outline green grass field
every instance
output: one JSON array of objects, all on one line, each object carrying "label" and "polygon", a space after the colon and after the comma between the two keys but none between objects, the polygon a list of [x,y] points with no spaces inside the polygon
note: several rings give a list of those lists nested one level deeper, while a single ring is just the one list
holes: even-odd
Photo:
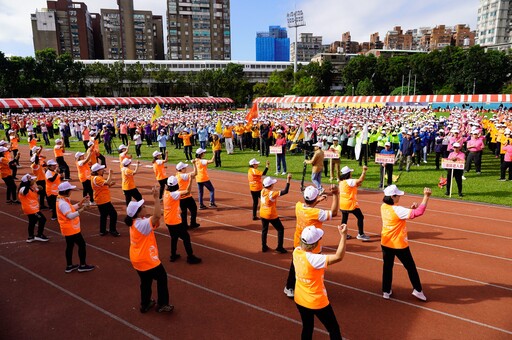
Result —
[{"label": "green grass field", "polygon": [[[409,194],[422,194],[423,187],[432,187],[434,196],[455,200],[461,200],[503,205],[512,207],[512,181],[500,182],[500,161],[496,158],[486,148],[482,162],[482,175],[477,175],[474,169],[465,175],[466,179],[463,183],[464,198],[458,198],[455,181],[451,199],[444,196],[445,188],[441,189],[437,186],[440,176],[446,177],[446,170],[435,170],[434,155],[429,155],[427,164],[421,163],[420,167],[412,166],[410,172],[402,172],[396,184],[402,190]],[[248,150],[242,152],[235,148],[235,155],[227,155],[224,150],[221,155],[222,163],[222,170],[236,172],[247,173],[248,161],[252,158],[256,158],[262,163],[259,167],[263,167],[267,157],[260,157],[258,151]],[[301,181],[304,156],[300,154],[294,155],[289,152],[286,156],[288,172],[293,174],[293,179]],[[362,187],[371,190],[378,190],[379,182],[379,165],[375,163],[373,159],[369,159],[368,163],[369,169]],[[182,149],[175,149],[173,145],[168,144],[169,159],[171,163],[175,164],[186,159]],[[355,160],[342,159],[341,166],[347,165],[355,170],[353,176],[358,178],[361,173],[361,168]],[[270,167],[268,175],[282,179],[283,188],[285,176],[275,176],[276,169],[275,156],[269,155]],[[158,149],[157,145],[151,148],[147,147],[144,142],[142,149],[143,160],[152,160],[151,153]],[[84,151],[83,143],[72,138],[68,152]],[[310,176],[311,169],[309,165],[306,177],[306,182],[311,185]],[[211,148],[210,147],[204,158],[212,158]],[[323,183],[329,184],[329,177],[321,179]],[[132,145],[129,152],[135,156],[135,149]],[[100,144],[102,153],[106,155],[103,144]],[[397,165],[395,165],[394,174],[399,174]],[[121,144],[120,140],[116,138],[115,145]],[[23,138],[21,144],[26,143],[26,138]],[[117,152],[113,152],[115,157],[117,159]],[[192,152],[198,147],[194,146]],[[48,156],[52,155],[47,151]],[[23,158],[29,155],[22,155]],[[2,131],[0,136],[4,136]],[[211,168],[215,169],[212,164]]]}]

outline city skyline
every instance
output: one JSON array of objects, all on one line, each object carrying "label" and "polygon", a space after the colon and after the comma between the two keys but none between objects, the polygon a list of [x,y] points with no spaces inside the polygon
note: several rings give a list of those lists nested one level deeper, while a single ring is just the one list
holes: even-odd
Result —
[{"label": "city skyline", "polygon": [[[232,60],[256,60],[255,40],[258,32],[268,30],[268,26],[279,25],[286,27],[286,13],[300,8],[304,13],[306,27],[299,28],[299,33],[310,33],[323,36],[323,43],[328,44],[340,39],[344,32],[350,31],[353,41],[369,41],[370,34],[378,32],[382,41],[387,31],[399,25],[405,30],[427,26],[432,27],[439,25],[453,26],[457,24],[465,24],[470,26],[471,30],[475,30],[479,1],[454,0],[450,2],[434,0],[423,3],[413,3],[403,0],[369,0],[357,7],[348,4],[344,6],[340,0],[284,0],[279,2],[267,0],[256,1],[231,0],[231,8]],[[34,55],[30,17],[30,13],[46,7],[46,0],[30,0],[14,3],[9,0],[0,0],[0,19],[3,25],[0,35],[0,50],[7,55],[30,56]],[[135,10],[150,10],[155,15],[166,15],[166,0],[134,0]],[[101,8],[117,8],[117,0],[82,0],[88,7],[90,13],[99,13]],[[294,31],[288,30],[290,42],[294,42]]]}]

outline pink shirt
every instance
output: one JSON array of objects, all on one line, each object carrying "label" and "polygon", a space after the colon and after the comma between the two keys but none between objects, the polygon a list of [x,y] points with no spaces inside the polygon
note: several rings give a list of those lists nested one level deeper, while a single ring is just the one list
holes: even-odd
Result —
[{"label": "pink shirt", "polygon": [[503,146],[502,149],[503,150],[505,151],[504,161],[507,162],[512,162],[512,145],[506,145],[508,146]]},{"label": "pink shirt", "polygon": [[457,152],[453,151],[449,154],[448,159],[455,161],[464,161],[465,159],[465,155],[464,153],[459,151],[460,152]]},{"label": "pink shirt", "polygon": [[471,138],[473,139],[468,140],[466,144],[467,145],[467,149],[471,152],[477,152],[481,151],[484,147],[484,145],[482,139],[479,138],[475,139]]}]

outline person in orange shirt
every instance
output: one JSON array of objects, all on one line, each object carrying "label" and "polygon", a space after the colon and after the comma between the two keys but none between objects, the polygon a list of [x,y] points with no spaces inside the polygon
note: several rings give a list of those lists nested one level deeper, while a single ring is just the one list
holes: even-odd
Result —
[{"label": "person in orange shirt", "polygon": [[174,176],[170,176],[167,180],[167,189],[164,195],[163,203],[164,211],[164,221],[169,231],[171,239],[171,249],[170,262],[174,262],[180,258],[180,254],[177,254],[177,247],[178,239],[181,239],[187,253],[187,263],[192,264],[197,264],[201,262],[201,259],[195,256],[193,253],[189,232],[188,234],[186,223],[181,219],[180,202],[181,196],[190,194],[191,185],[193,178],[189,181],[185,190],[180,190],[178,179]]},{"label": "person in orange shirt", "polygon": [[30,156],[31,158],[33,151],[32,153],[33,148],[37,146],[37,141],[38,143],[37,137],[35,132],[33,132],[29,134],[28,139],[28,143],[30,151]]},{"label": "person in orange shirt", "polygon": [[226,150],[227,154],[233,154],[233,128],[229,125],[231,124],[226,124],[222,132],[224,138]]},{"label": "person in orange shirt", "polygon": [[266,166],[263,172],[258,169],[259,162],[254,158],[249,161],[248,179],[249,183],[249,187],[251,194],[253,202],[252,210],[253,212],[253,220],[258,220],[257,213],[259,200],[260,200],[261,191],[263,187],[262,180],[262,176],[265,176],[268,171],[270,163],[267,159]]},{"label": "person in orange shirt", "polygon": [[[36,178],[36,184],[42,188],[42,189],[38,191],[39,199],[40,209],[48,209],[49,203],[47,199],[46,190],[45,171],[46,164],[44,161],[45,157],[41,155],[42,148],[38,147],[33,149],[33,154],[31,158],[31,165],[32,173]],[[48,203],[48,207],[44,205],[45,197]]]},{"label": "person in orange shirt", "polygon": [[340,240],[335,254],[331,255],[318,254],[313,252],[322,238],[324,234],[323,230],[312,225],[307,227],[302,231],[300,239],[300,246],[296,248],[293,253],[293,262],[296,263],[296,271],[297,281],[295,287],[295,291],[294,300],[301,317],[303,328],[302,327],[301,339],[312,339],[314,328],[314,316],[316,315],[329,333],[330,339],[342,339],[340,328],[332,307],[329,301],[326,291],[324,281],[324,273],[327,266],[340,262],[344,257],[346,249],[346,242],[347,226],[344,224],[338,226],[338,230],[340,235]]},{"label": "person in orange shirt", "polygon": [[190,133],[188,128],[186,128],[179,133],[178,138],[183,139],[184,151],[187,161],[191,161],[193,160],[192,153],[192,144],[191,139],[193,135],[191,131]]},{"label": "person in orange shirt", "polygon": [[[359,179],[353,179],[352,176],[353,169],[351,169],[347,166],[343,167],[339,179],[339,190],[340,194],[339,199],[339,207],[342,213],[342,217],[341,224],[347,224],[349,213],[352,213],[357,219],[358,232],[357,239],[365,242],[370,241],[370,237],[364,233],[364,216],[359,206],[357,199],[357,194],[358,188],[363,184],[368,167],[365,165]],[[351,239],[351,236],[347,234],[347,239]]]},{"label": "person in orange shirt", "polygon": [[91,183],[93,191],[94,201],[96,202],[100,215],[100,236],[104,236],[107,235],[106,225],[107,223],[107,218],[110,218],[109,231],[110,234],[116,237],[120,236],[120,234],[117,230],[117,213],[111,201],[110,187],[116,183],[112,179],[112,169],[109,169],[108,176],[105,180],[103,177],[105,166],[98,163],[96,163],[91,166]]},{"label": "person in orange shirt", "polygon": [[154,174],[155,172],[156,179],[159,183],[160,187],[159,194],[159,198],[162,199],[166,184],[168,176],[166,174],[166,166],[165,164],[168,160],[168,153],[169,152],[165,151],[165,156],[162,160],[162,152],[154,151],[152,155],[153,157],[153,162],[152,160]]},{"label": "person in orange shirt", "polygon": [[[200,225],[197,221],[197,206],[195,201],[190,192],[181,195],[180,202],[181,218],[185,226],[188,226],[192,229],[198,228]],[[178,181],[179,190],[185,191],[190,182],[195,178],[197,174],[197,170],[195,167],[195,163],[192,163],[194,170],[191,172],[186,172],[188,165],[182,162],[179,162],[176,166],[177,173],[175,175]],[[190,224],[188,224],[187,211],[190,211],[191,216],[190,220]]]},{"label": "person in orange shirt", "polygon": [[[19,138],[16,132],[17,131],[13,131],[11,132],[10,133],[9,140],[11,147],[10,146],[13,156],[13,160],[15,160],[16,166],[19,167],[20,167],[19,161],[19,157],[17,157],[17,155],[19,151]],[[13,176],[16,177],[16,173],[15,172]]]},{"label": "person in orange shirt", "polygon": [[404,192],[399,190],[396,185],[390,185],[384,191],[383,203],[381,206],[382,230],[381,235],[381,245],[383,257],[383,261],[382,290],[384,299],[389,299],[392,294],[392,282],[393,270],[395,255],[407,270],[409,278],[414,289],[412,295],[422,301],[426,301],[417,269],[408,244],[408,237],[406,223],[406,219],[413,219],[424,214],[430,196],[432,192],[430,188],[424,188],[423,193],[423,199],[420,205],[413,203],[410,209],[397,205]]},{"label": "person in orange shirt", "polygon": [[268,228],[270,222],[278,232],[278,245],[275,251],[282,254],[287,253],[287,250],[283,247],[284,237],[284,227],[277,213],[276,205],[277,203],[277,197],[285,195],[289,192],[291,178],[291,174],[288,175],[285,189],[280,191],[272,191],[273,187],[277,180],[267,176],[263,181],[263,188],[261,191],[261,199],[260,216],[262,223],[262,252],[268,252],[267,240]]},{"label": "person in orange shirt", "polygon": [[95,205],[93,197],[93,191],[90,178],[91,178],[90,157],[92,151],[90,147],[85,154],[79,151],[75,153],[76,165],[77,168],[79,181],[82,183],[83,189],[82,193],[84,197],[89,196],[91,199],[91,205]]},{"label": "person in orange shirt", "polygon": [[11,164],[15,161],[10,161],[6,154],[10,151],[6,147],[0,146],[0,172],[2,179],[7,187],[6,194],[6,203],[9,204],[15,203],[19,203],[16,197],[16,185],[12,173]]},{"label": "person in orange shirt", "polygon": [[[19,200],[20,200],[23,213],[28,216],[28,237],[26,241],[28,244],[34,241],[46,242],[50,239],[44,235],[44,231],[46,220],[45,216],[40,211],[38,196],[39,198],[38,191],[43,189],[36,184],[37,177],[27,174],[22,177],[18,194]],[[36,223],[38,226],[38,230],[36,235],[34,235],[35,227]]]},{"label": "person in orange shirt", "polygon": [[203,202],[203,198],[204,186],[208,189],[210,193],[210,207],[217,207],[215,203],[214,187],[209,179],[208,172],[208,164],[214,163],[214,156],[212,159],[208,160],[203,159],[206,150],[199,147],[196,151],[196,158],[194,161],[197,172],[196,180],[197,180],[200,209],[207,209]]},{"label": "person in orange shirt", "polygon": [[220,141],[219,136],[215,133],[213,134],[212,135],[212,140],[211,144],[213,153],[214,153],[215,167],[221,167],[221,155],[222,145]]},{"label": "person in orange shirt", "polygon": [[[313,224],[316,228],[322,228],[323,222],[330,220],[337,216],[339,199],[339,195],[338,188],[333,185],[330,190],[333,196],[333,200],[331,204],[330,210],[325,210],[316,208],[316,205],[327,199],[327,195],[321,194],[317,188],[313,186],[306,187],[303,193],[304,203],[300,202],[297,202],[295,207],[296,223],[294,235],[294,249],[300,245],[300,239],[303,229]],[[294,297],[294,292],[296,280],[296,274],[293,260],[292,260],[284,292],[290,298]],[[311,251],[316,254],[319,254],[322,250],[321,242],[318,242],[316,247]]]},{"label": "person in orange shirt", "polygon": [[[66,248],[65,252],[67,265],[65,269],[65,273],[70,273],[78,269],[79,272],[87,272],[93,270],[95,267],[86,263],[86,244],[81,232],[79,215],[85,210],[89,201],[89,196],[85,197],[78,203],[73,205],[69,198],[72,190],[77,188],[68,182],[62,182],[58,187],[57,212],[58,220],[61,232],[66,241]],[[80,265],[73,264],[72,258],[74,246],[77,243]]]},{"label": "person in orange shirt", "polygon": [[134,170],[131,170],[129,166],[133,161],[129,158],[125,158],[122,163],[123,167],[121,170],[122,180],[122,189],[125,196],[125,202],[127,206],[133,197],[137,201],[142,200],[142,196],[138,190],[135,185],[134,179],[134,175],[137,173],[140,163],[138,160]]},{"label": "person in orange shirt", "polygon": [[56,220],[57,218],[56,206],[56,202],[58,194],[58,187],[61,182],[60,171],[57,166],[57,162],[54,160],[49,160],[47,163],[47,169],[45,173],[46,189],[47,200],[49,205],[49,207],[52,211],[52,215],[51,220]]},{"label": "person in orange shirt", "polygon": [[240,149],[240,151],[243,151],[243,136],[245,132],[245,127],[243,124],[243,122],[239,122],[237,126],[234,129],[236,136],[236,142],[238,145]]},{"label": "person in orange shirt", "polygon": [[61,139],[57,139],[55,140],[54,153],[55,159],[57,163],[59,166],[60,173],[64,175],[63,179],[66,180],[70,180],[70,170],[68,165],[64,159],[64,156],[65,150]]},{"label": "person in orange shirt", "polygon": [[127,216],[124,220],[130,231],[130,247],[129,254],[131,263],[140,278],[140,289],[141,299],[140,312],[145,313],[152,309],[155,305],[155,300],[152,299],[152,284],[153,280],[157,280],[158,301],[157,312],[173,312],[174,306],[169,304],[169,295],[167,277],[166,271],[159,258],[158,247],[154,233],[154,230],[158,228],[160,224],[161,214],[161,205],[158,196],[158,187],[153,187],[152,192],[154,203],[153,215],[147,218],[147,211],[143,199],[136,202],[130,202],[126,209]]}]

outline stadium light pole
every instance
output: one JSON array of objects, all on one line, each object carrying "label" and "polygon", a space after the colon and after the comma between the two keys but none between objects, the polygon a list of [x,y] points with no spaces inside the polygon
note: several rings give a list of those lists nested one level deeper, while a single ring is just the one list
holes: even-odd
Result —
[{"label": "stadium light pole", "polygon": [[297,57],[298,59],[297,50],[297,44],[298,46],[297,37],[297,33],[298,27],[306,26],[302,10],[296,10],[291,12],[287,13],[287,18],[288,28],[295,28],[295,32],[294,61],[294,80],[295,82],[295,77],[297,70]]}]

